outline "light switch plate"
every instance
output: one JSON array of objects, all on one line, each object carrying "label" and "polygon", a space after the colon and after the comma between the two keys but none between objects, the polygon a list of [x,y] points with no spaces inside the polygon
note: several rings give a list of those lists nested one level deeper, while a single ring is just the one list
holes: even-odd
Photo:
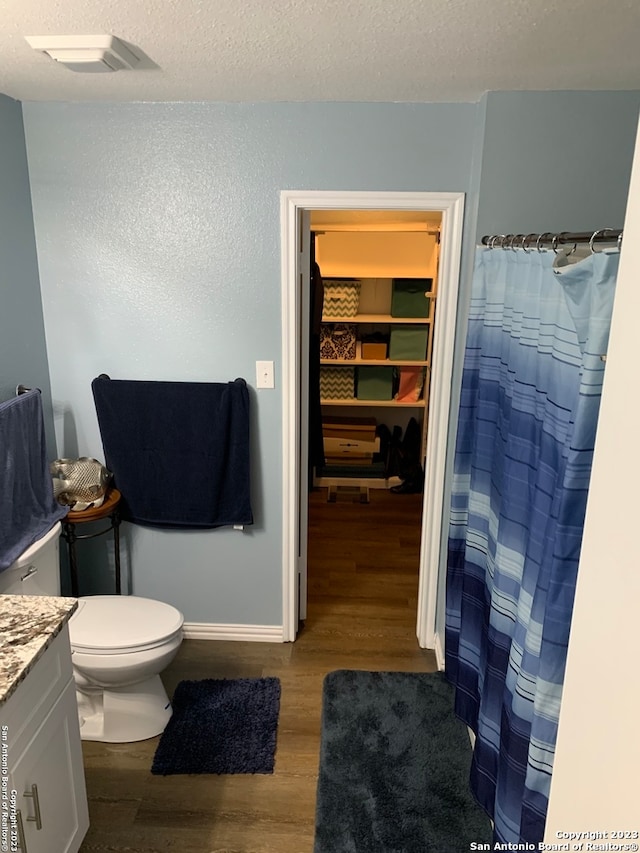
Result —
[{"label": "light switch plate", "polygon": [[256,387],[259,389],[274,389],[274,361],[256,361]]}]

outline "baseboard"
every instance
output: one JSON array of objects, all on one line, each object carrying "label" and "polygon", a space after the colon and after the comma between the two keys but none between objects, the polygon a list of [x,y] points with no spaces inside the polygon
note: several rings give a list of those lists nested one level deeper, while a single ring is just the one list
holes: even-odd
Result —
[{"label": "baseboard", "polygon": [[283,626],[274,625],[213,624],[209,623],[195,623],[185,622],[183,626],[183,634],[186,639],[197,639],[227,641],[242,641],[283,643]]},{"label": "baseboard", "polygon": [[445,659],[444,650],[440,636],[437,634],[435,634],[434,649],[438,670],[442,672],[445,668]]}]

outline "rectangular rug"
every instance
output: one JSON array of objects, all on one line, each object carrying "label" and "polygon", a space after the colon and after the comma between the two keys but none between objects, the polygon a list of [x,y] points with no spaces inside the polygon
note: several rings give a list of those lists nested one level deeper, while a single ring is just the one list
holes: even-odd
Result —
[{"label": "rectangular rug", "polygon": [[173,714],[160,738],[150,772],[159,775],[184,774],[271,774],[274,770],[277,729],[281,689],[279,678],[208,679],[193,681],[181,681],[177,686],[172,700]]},{"label": "rectangular rug", "polygon": [[441,673],[371,672],[342,670],[329,673],[324,680],[319,778],[317,792],[315,853],[468,853],[472,843],[492,843],[492,829],[488,817],[473,799],[469,785],[471,747],[466,727],[453,713],[453,690]]}]

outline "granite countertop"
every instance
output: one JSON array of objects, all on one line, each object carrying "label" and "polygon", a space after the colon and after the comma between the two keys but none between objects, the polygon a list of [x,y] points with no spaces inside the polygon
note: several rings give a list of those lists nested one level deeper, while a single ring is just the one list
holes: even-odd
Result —
[{"label": "granite countertop", "polygon": [[0,704],[4,703],[26,676],[77,608],[77,599],[51,596],[26,596],[9,594],[0,596]]}]

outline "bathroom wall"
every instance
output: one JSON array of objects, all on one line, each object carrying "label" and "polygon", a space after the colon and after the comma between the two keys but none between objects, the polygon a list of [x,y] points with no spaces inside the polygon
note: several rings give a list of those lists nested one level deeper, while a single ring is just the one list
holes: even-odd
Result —
[{"label": "bathroom wall", "polygon": [[[484,234],[560,232],[564,230],[588,230],[605,227],[621,228],[624,220],[640,103],[640,92],[489,92],[483,97],[484,125],[477,130],[483,135],[475,150],[481,154],[473,178],[478,181],[477,232],[478,241]],[[461,376],[470,281],[461,281],[461,290],[453,388],[451,433],[454,437],[458,398],[457,393]],[[446,575],[439,576],[437,633],[444,644],[444,612]],[[453,440],[448,452],[448,471],[453,471]],[[442,560],[446,560],[446,544],[444,540]]]},{"label": "bathroom wall", "polygon": [[56,458],[47,355],[34,233],[21,104],[0,94],[0,402],[14,396],[17,384],[21,383],[29,387],[38,387],[42,390],[49,459]]},{"label": "bathroom wall", "polygon": [[282,491],[280,357],[281,347],[280,190],[287,189],[464,191],[471,194],[467,207],[472,217],[475,204],[474,161],[480,106],[475,104],[47,104],[27,103],[24,108],[31,185],[59,448],[61,453],[103,456],[89,382],[103,371],[114,378],[225,381],[242,375],[254,386],[256,360],[275,360],[277,388],[252,392],[254,526],[242,532],[227,529],[188,533],[129,528],[125,548],[133,569],[133,592],[169,601],[183,610],[187,621],[219,624],[282,625]]},{"label": "bathroom wall", "polygon": [[640,306],[640,137],[639,133],[624,228],[624,236],[607,357],[607,363],[579,569],[546,830],[544,841],[551,846],[570,832],[590,831],[603,833],[593,837],[593,849],[637,847],[638,815],[637,781],[640,764],[637,705],[638,689],[636,674],[640,648],[640,636],[637,625],[637,603],[640,599],[640,574],[637,570],[637,539],[635,522],[640,512],[640,498],[637,486],[640,475],[640,457],[633,451],[640,428],[640,409],[635,401],[637,350],[637,318]]},{"label": "bathroom wall", "polygon": [[489,92],[486,97],[486,130],[484,139],[478,214],[478,237],[487,234],[576,231],[606,227],[621,228],[623,223],[640,101],[640,92],[604,92]]},{"label": "bathroom wall", "polygon": [[[240,375],[255,383],[255,360],[275,360],[276,389],[253,392],[253,499],[256,523],[250,530],[181,533],[129,528],[125,552],[133,568],[133,591],[181,606],[188,621],[221,624],[281,625],[282,520],[281,397],[278,380],[281,339],[280,317],[279,194],[282,189],[442,190],[468,193],[456,370],[459,376],[475,233],[616,226],[622,222],[640,96],[637,92],[488,93],[480,104],[24,104],[24,116],[59,453],[103,455],[90,390],[91,379],[103,371],[115,378],[225,381]],[[95,578],[90,591],[98,591],[106,579]]]}]

